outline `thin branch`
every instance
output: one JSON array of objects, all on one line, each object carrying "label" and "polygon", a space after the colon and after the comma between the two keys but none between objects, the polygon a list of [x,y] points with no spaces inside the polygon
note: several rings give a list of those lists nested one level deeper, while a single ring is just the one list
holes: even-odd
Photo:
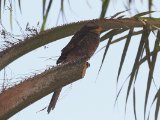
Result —
[{"label": "thin branch", "polygon": [[[89,21],[92,21],[90,20],[85,20],[87,21],[75,22],[77,23],[72,23],[65,25],[56,27],[45,31],[35,35],[32,36],[34,37],[30,37],[23,40],[23,42],[21,42],[8,48],[5,50],[0,52],[0,70],[1,70],[6,66],[15,60],[33,50],[49,43],[60,39],[68,36],[72,35],[84,25]],[[123,19],[99,19],[91,20],[97,22],[100,26],[104,27],[105,30],[112,29],[125,28],[142,27],[143,25],[144,24],[140,21],[133,18],[127,18]],[[153,25],[159,27],[160,27],[160,20],[147,20],[149,21],[144,21],[148,23],[146,24]]]}]

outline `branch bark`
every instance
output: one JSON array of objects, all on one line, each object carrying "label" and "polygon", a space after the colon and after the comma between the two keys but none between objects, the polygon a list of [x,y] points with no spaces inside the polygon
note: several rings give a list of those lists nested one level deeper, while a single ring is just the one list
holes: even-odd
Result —
[{"label": "branch bark", "polygon": [[[27,53],[37,48],[49,43],[60,39],[74,34],[74,32],[81,28],[84,24],[85,24],[90,20],[85,20],[87,21],[76,22],[78,23],[72,23],[65,25],[56,27],[45,31],[33,36],[34,37],[27,38],[22,41],[24,42],[21,42],[5,50],[0,52],[0,70],[1,70],[6,66],[15,60]],[[132,18],[127,18],[125,19],[97,19],[93,20],[96,21],[99,25],[103,27],[107,30],[109,29],[122,28],[128,28],[139,27],[143,27],[144,24],[139,20]],[[155,26],[160,27],[160,20],[147,20],[146,22],[147,24]]]},{"label": "branch bark", "polygon": [[0,94],[0,120],[5,120],[12,116],[19,111],[38,100],[43,97],[47,95],[52,92],[58,88],[62,88],[61,87],[71,83],[84,77],[84,76],[87,66],[86,62],[82,61],[84,60],[79,60],[79,61],[58,66],[47,70],[40,74],[28,79],[21,83],[5,91]]}]

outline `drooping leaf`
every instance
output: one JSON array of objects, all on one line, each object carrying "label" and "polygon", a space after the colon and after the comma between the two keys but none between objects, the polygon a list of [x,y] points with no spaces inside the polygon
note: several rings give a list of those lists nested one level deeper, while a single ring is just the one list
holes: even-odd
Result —
[{"label": "drooping leaf", "polygon": [[156,107],[155,112],[155,120],[158,120],[158,114],[159,116],[158,112],[159,114],[160,102],[160,94],[157,99]]},{"label": "drooping leaf", "polygon": [[4,0],[3,4],[4,10],[6,5],[6,0]]},{"label": "drooping leaf", "polygon": [[143,51],[144,41],[145,34],[145,30],[143,30],[143,31],[140,43],[138,49],[134,64],[132,70],[130,78],[128,87],[127,92],[126,101],[125,110],[126,112],[127,103],[128,99],[132,84],[133,83],[136,72],[138,70],[139,66],[138,67],[140,57]]},{"label": "drooping leaf", "polygon": [[[129,34],[125,35],[116,39],[111,42],[111,44],[113,44],[125,39],[129,36],[127,35]],[[141,30],[139,31],[133,32],[132,35],[133,36],[137,35],[142,34],[143,30]]]},{"label": "drooping leaf", "polygon": [[[144,34],[143,40],[144,39],[145,43],[143,47],[142,52],[139,61],[141,61],[144,52],[144,49],[146,51],[146,55],[148,59],[147,60],[148,61],[148,64],[150,66],[150,49],[149,49],[149,41],[148,41],[148,38],[150,33],[150,30],[147,29],[146,27],[143,27],[143,29],[145,32],[142,33]],[[139,67],[137,67],[137,70],[135,74],[135,83],[138,75],[138,72],[139,72]],[[139,66],[139,65],[138,65]]]},{"label": "drooping leaf", "polygon": [[124,15],[120,15],[122,16],[117,17],[117,19],[122,19],[126,16]]},{"label": "drooping leaf", "polygon": [[[49,12],[51,8],[51,5],[52,5],[53,0],[50,0],[48,4],[48,6],[44,16],[43,16],[43,23],[42,22],[41,31],[43,31],[45,27]],[[45,8],[42,8],[45,9]],[[44,6],[44,7],[46,7]]]},{"label": "drooping leaf", "polygon": [[[151,109],[154,103],[158,98],[159,97],[160,99],[160,87],[157,91],[157,93],[155,95],[150,108],[149,111],[148,115],[147,120],[149,120]],[[156,104],[156,106],[157,106],[157,105]],[[156,111],[156,110],[155,109],[155,111]],[[156,117],[155,116],[155,118],[156,118]]]},{"label": "drooping leaf", "polygon": [[46,0],[43,0],[42,7],[42,9],[43,19],[45,15],[45,12]]},{"label": "drooping leaf", "polygon": [[154,51],[152,57],[151,66],[149,70],[148,81],[147,82],[147,86],[145,98],[144,111],[144,119],[146,114],[146,109],[148,101],[148,99],[150,88],[152,83],[153,75],[154,70],[157,57],[158,50],[156,49],[159,47],[160,41],[160,31],[158,31],[156,41],[155,39]]},{"label": "drooping leaf", "polygon": [[[135,74],[135,79],[134,83],[135,83],[138,75],[140,65],[139,67],[139,63],[137,66],[138,66]],[[142,57],[143,57],[144,49],[144,44],[142,50],[139,61],[141,61]]]},{"label": "drooping leaf", "polygon": [[[147,57],[145,56],[139,61],[139,65],[143,64],[147,59]],[[151,52],[150,51],[150,56],[153,56],[154,50]],[[160,48],[157,48],[157,52],[159,52],[160,50]]]},{"label": "drooping leaf", "polygon": [[120,89],[116,95],[116,97],[114,105],[114,107],[116,103],[121,92],[123,87],[125,84],[127,80],[130,76],[130,74],[123,83]]},{"label": "drooping leaf", "polygon": [[2,7],[2,0],[0,0],[0,19],[1,19]]},{"label": "drooping leaf", "polygon": [[115,14],[116,15],[111,16],[111,19],[113,19],[117,17],[119,15],[129,10],[129,9],[122,11]]},{"label": "drooping leaf", "polygon": [[[70,0],[68,0],[69,9],[73,12],[73,10],[71,6]],[[86,2],[89,3],[87,5],[90,3]]]},{"label": "drooping leaf", "polygon": [[12,22],[13,19],[13,13],[12,15],[13,10],[11,9],[13,9],[12,5],[12,1],[10,1],[10,9],[9,7],[10,13],[10,21],[11,31],[13,27],[13,23],[12,25],[13,21]]},{"label": "drooping leaf", "polygon": [[61,0],[61,10],[63,13],[64,9],[64,0]]},{"label": "drooping leaf", "polygon": [[[139,66],[144,63],[147,59],[147,57],[145,55],[141,60],[140,58],[139,65]],[[152,57],[153,53],[153,52],[151,52],[150,54]]]},{"label": "drooping leaf", "polygon": [[112,35],[110,32],[111,36],[109,39],[104,52],[101,64],[99,69],[98,73],[97,77],[98,76],[100,72],[105,59],[107,53],[111,43],[112,39],[114,35],[114,32],[118,30],[117,29],[113,30],[112,31]]},{"label": "drooping leaf", "polygon": [[56,24],[58,24],[58,22],[60,18],[60,16],[62,16],[63,24],[66,20],[67,21],[65,14],[64,7],[64,0],[61,0],[61,4],[60,11],[59,11]]},{"label": "drooping leaf", "polygon": [[151,11],[152,10],[153,0],[148,0],[148,10]]},{"label": "drooping leaf", "polygon": [[149,68],[151,67],[150,53],[149,43],[149,39],[148,39],[150,32],[150,30],[146,30],[146,34],[144,40],[145,38],[145,48],[147,60]]},{"label": "drooping leaf", "polygon": [[118,80],[120,75],[123,64],[125,59],[128,48],[130,43],[133,31],[133,29],[131,29],[128,34],[127,38],[123,51],[120,63],[117,77],[117,83],[118,85]]},{"label": "drooping leaf", "polygon": [[109,4],[110,0],[102,0],[102,8],[100,16],[100,18],[104,18]]},{"label": "drooping leaf", "polygon": [[48,14],[50,10],[53,0],[50,0],[48,4],[47,10],[46,11],[45,16],[48,16]]},{"label": "drooping leaf", "polygon": [[18,0],[18,3],[21,14],[22,13],[21,6],[21,0]]},{"label": "drooping leaf", "polygon": [[135,120],[137,120],[136,107],[136,95],[135,86],[133,89],[133,102],[134,114]]},{"label": "drooping leaf", "polygon": [[150,14],[156,11],[147,11],[145,12],[139,13],[134,16],[133,17],[137,18],[142,16]]},{"label": "drooping leaf", "polygon": [[117,29],[115,32],[115,28],[114,30],[112,30],[107,33],[101,37],[101,41],[105,40],[111,37],[113,34],[116,35],[120,34],[128,30],[129,29]]},{"label": "drooping leaf", "polygon": [[154,103],[157,99],[159,92],[160,89],[159,89],[155,96],[153,100],[150,108],[149,111],[148,115],[147,120],[149,120],[151,109]]},{"label": "drooping leaf", "polygon": [[[67,21],[65,14],[64,7],[64,0],[61,0],[61,8],[60,13],[62,13],[62,18],[63,22]],[[58,19],[57,22],[58,24]]]},{"label": "drooping leaf", "polygon": [[131,4],[133,1],[134,0],[127,0],[127,5],[123,4],[125,5],[125,8],[130,8]]},{"label": "drooping leaf", "polygon": [[129,0],[129,6],[132,2],[132,0]]},{"label": "drooping leaf", "polygon": [[[104,35],[100,38],[100,41],[104,41],[104,40],[108,39],[113,36],[114,33],[114,36],[122,33],[126,31],[127,30],[129,29],[114,29],[112,30],[111,30]],[[99,50],[98,49],[97,53],[103,49],[106,48],[106,45],[104,46]],[[112,45],[112,40],[111,43]]]}]

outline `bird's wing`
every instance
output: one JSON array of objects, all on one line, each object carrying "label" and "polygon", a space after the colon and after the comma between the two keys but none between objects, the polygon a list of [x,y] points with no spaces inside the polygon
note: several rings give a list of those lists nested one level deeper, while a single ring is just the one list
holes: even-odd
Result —
[{"label": "bird's wing", "polygon": [[66,48],[65,46],[62,50],[62,54],[66,54],[77,46],[79,43],[87,33],[84,31],[79,31],[77,32],[76,32],[74,36],[73,36],[71,40],[66,46]]},{"label": "bird's wing", "polygon": [[61,55],[58,59],[56,63],[57,64],[61,63],[61,62],[65,61],[65,60],[70,52],[74,50],[74,49],[78,49],[77,48],[81,42],[82,40],[83,42],[83,39],[86,35],[88,33],[84,32],[81,32],[80,31],[76,32],[76,33],[72,38],[70,42],[66,45],[67,46],[63,48],[62,51]]}]

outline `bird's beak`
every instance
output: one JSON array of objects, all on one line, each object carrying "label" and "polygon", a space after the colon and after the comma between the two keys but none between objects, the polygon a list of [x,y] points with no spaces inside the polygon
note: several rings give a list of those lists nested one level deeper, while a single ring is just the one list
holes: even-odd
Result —
[{"label": "bird's beak", "polygon": [[99,33],[103,31],[104,29],[101,27],[99,27],[94,30],[98,33]]}]

